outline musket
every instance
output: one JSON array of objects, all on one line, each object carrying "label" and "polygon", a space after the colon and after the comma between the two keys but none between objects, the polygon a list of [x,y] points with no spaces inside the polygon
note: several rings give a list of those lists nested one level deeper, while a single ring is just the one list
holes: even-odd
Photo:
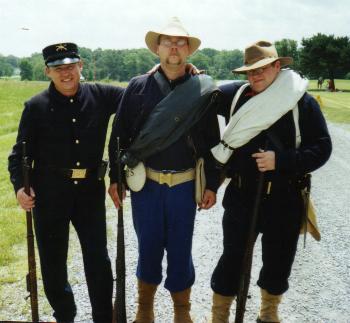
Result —
[{"label": "musket", "polygon": [[[235,316],[235,323],[243,323],[250,282],[252,265],[252,261],[255,241],[256,239],[256,229],[259,210],[263,188],[264,180],[264,172],[260,172],[259,174],[256,194],[254,202],[253,211],[252,217],[248,234],[245,251],[242,264],[238,291],[237,296],[237,304]],[[267,147],[267,142],[266,140],[264,151],[266,151]]]},{"label": "musket", "polygon": [[122,179],[121,158],[120,143],[120,139],[118,136],[117,141],[117,190],[120,201],[118,211],[117,239],[117,246],[116,269],[116,295],[113,310],[113,323],[126,323],[126,316],[125,293],[125,251],[124,234],[123,211],[123,188]]},{"label": "musket", "polygon": [[[27,290],[30,294],[25,298],[30,298],[32,318],[34,322],[39,322],[38,305],[37,283],[36,268],[35,254],[34,243],[34,238],[32,220],[32,210],[29,211],[26,211],[27,238],[28,265],[28,273],[26,277],[27,286]],[[24,192],[30,197],[30,181],[29,177],[31,166],[28,156],[26,156],[26,144],[27,143],[23,142],[22,151],[23,152],[22,159],[22,168],[24,184]]]},{"label": "musket", "polygon": [[303,243],[304,249],[306,246],[307,227],[308,221],[308,213],[310,197],[311,183],[311,174],[309,173],[304,176],[303,181],[303,182],[305,186],[301,191],[302,198],[303,202],[303,209],[302,222],[304,230],[304,238]]}]

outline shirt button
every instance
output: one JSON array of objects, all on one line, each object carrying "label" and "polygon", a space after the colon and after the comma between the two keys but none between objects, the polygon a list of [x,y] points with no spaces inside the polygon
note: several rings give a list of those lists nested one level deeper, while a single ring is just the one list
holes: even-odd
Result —
[{"label": "shirt button", "polygon": [[75,143],[78,144],[79,144],[80,141],[79,140],[75,140]]},{"label": "shirt button", "polygon": [[78,184],[78,181],[74,180],[76,181],[72,182],[76,185]]},{"label": "shirt button", "polygon": [[70,99],[70,102],[73,103],[75,101],[72,99]]},{"label": "shirt button", "polygon": [[80,162],[76,162],[76,166],[80,166]]},{"label": "shirt button", "polygon": [[73,117],[72,122],[75,123],[76,121],[75,117],[74,119]]}]

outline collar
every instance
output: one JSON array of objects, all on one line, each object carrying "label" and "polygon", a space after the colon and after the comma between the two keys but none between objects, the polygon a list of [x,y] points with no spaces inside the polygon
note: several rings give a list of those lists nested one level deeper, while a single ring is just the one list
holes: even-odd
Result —
[{"label": "collar", "polygon": [[79,82],[79,85],[77,93],[73,96],[66,96],[60,93],[55,87],[54,83],[51,80],[49,88],[49,93],[52,98],[57,101],[64,104],[69,103],[73,98],[74,102],[78,102],[81,101],[82,93],[83,91],[82,86]]},{"label": "collar", "polygon": [[160,65],[158,71],[162,74],[169,84],[170,88],[173,89],[178,85],[185,82],[187,80],[191,77],[191,75],[187,73],[186,73],[178,78],[174,80],[169,80],[162,69]]},{"label": "collar", "polygon": [[252,97],[258,94],[259,93],[257,93],[250,88],[250,86],[249,86],[246,93],[243,95],[246,97]]}]

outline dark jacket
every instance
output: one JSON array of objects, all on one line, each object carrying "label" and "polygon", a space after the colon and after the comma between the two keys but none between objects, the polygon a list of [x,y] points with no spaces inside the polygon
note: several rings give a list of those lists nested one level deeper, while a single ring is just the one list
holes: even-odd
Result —
[{"label": "dark jacket", "polygon": [[[22,142],[25,141],[27,145],[27,154],[34,163],[34,176],[40,176],[36,170],[52,168],[96,168],[102,160],[105,141],[109,118],[116,110],[123,93],[124,88],[95,84],[80,84],[77,94],[72,97],[66,97],[59,93],[51,82],[48,89],[33,97],[25,103],[25,107],[20,121],[16,143],[9,157],[9,169],[11,180],[16,191],[23,186],[21,163],[22,155]],[[49,171],[45,176],[50,175]]]},{"label": "dark jacket", "polygon": [[[116,168],[115,164],[116,138],[119,137],[122,150],[127,149],[136,137],[152,110],[164,97],[153,75],[142,75],[131,80],[126,90],[114,121],[109,147],[109,151],[111,163],[111,173],[110,171],[111,182],[116,182]],[[173,144],[164,150],[149,157],[145,162],[146,166],[156,170],[171,170],[180,171],[195,167],[195,159],[201,156],[205,158],[209,155],[211,147],[215,146],[220,141],[220,136],[216,114],[216,93],[210,102],[211,106],[206,114],[192,129]],[[207,179],[207,187],[215,192],[219,184],[217,172],[212,162],[207,162],[205,168]],[[172,88],[186,80],[191,75],[187,75],[169,83]]]},{"label": "dark jacket", "polygon": [[[266,172],[266,179],[283,186],[283,182],[286,183],[291,180],[302,176],[319,168],[329,159],[332,148],[331,140],[324,117],[316,100],[310,95],[307,92],[300,100],[298,104],[299,116],[299,123],[301,138],[301,144],[298,149],[295,144],[296,136],[292,110],[274,123],[268,130],[261,133],[243,146],[235,150],[227,165],[227,174],[229,178],[238,173],[249,185],[256,186],[256,180],[258,176],[258,171],[255,160],[251,155],[258,152],[259,148],[263,149],[267,141],[267,149],[275,151],[276,161],[276,169],[273,171]],[[232,99],[242,83],[241,82],[227,84],[219,87],[223,93],[219,113],[228,120]],[[252,97],[252,90],[248,86],[241,95],[236,105],[235,112],[246,102]],[[278,140],[283,149],[269,138],[269,132]]]}]

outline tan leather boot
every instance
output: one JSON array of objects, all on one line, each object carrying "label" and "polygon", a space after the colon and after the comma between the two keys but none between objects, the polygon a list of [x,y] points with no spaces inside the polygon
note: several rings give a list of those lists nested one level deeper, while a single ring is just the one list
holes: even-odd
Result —
[{"label": "tan leather boot", "polygon": [[214,292],[213,295],[212,302],[212,323],[229,323],[230,309],[232,303],[235,298],[234,296],[225,296],[218,294]]},{"label": "tan leather boot", "polygon": [[157,285],[147,283],[141,280],[138,280],[138,307],[136,317],[134,323],[154,323],[154,296],[157,289]]},{"label": "tan leather boot", "polygon": [[262,289],[261,290],[261,301],[260,312],[257,321],[259,323],[279,323],[281,322],[278,315],[278,307],[281,301],[282,297],[282,295],[275,295],[269,294],[266,290]]},{"label": "tan leather boot", "polygon": [[191,307],[190,300],[191,288],[187,289],[179,292],[171,293],[171,296],[173,300],[174,306],[174,323],[193,323],[193,322],[190,315],[190,311]]}]

